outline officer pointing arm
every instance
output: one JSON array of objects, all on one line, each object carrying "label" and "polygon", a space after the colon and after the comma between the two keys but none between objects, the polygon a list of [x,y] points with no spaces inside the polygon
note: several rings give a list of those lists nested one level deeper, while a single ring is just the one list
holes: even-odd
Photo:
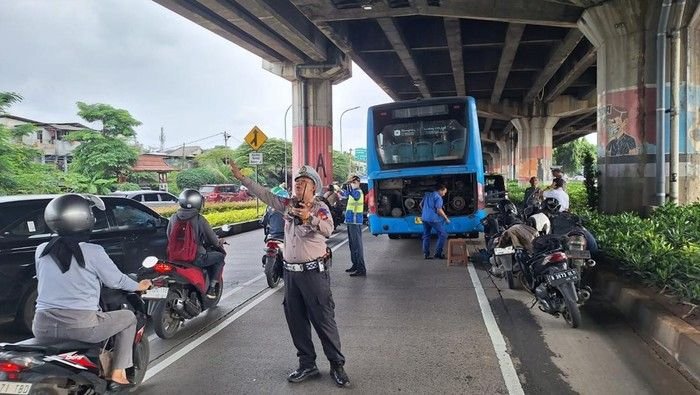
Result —
[{"label": "officer pointing arm", "polygon": [[316,364],[316,356],[311,336],[311,324],[316,329],[331,367],[330,374],[337,386],[343,387],[349,385],[349,379],[344,370],[345,358],[340,350],[340,339],[334,315],[334,304],[330,287],[329,262],[326,253],[326,240],[333,232],[333,221],[326,205],[314,198],[320,191],[322,183],[319,174],[310,166],[302,166],[294,179],[294,199],[279,197],[243,175],[235,163],[231,163],[232,174],[255,195],[275,209],[285,213],[284,252],[284,312],[299,361],[299,367],[287,377],[288,381],[296,383],[320,374]]}]

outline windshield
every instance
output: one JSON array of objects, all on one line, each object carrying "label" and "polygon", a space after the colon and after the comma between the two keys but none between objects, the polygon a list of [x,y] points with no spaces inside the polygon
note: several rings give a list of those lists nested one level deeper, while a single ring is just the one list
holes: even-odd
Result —
[{"label": "windshield", "polygon": [[422,166],[430,166],[465,163],[466,155],[466,118],[463,104],[455,105],[429,106],[429,111],[422,107],[389,111],[375,111],[375,123],[377,155],[383,168]]}]

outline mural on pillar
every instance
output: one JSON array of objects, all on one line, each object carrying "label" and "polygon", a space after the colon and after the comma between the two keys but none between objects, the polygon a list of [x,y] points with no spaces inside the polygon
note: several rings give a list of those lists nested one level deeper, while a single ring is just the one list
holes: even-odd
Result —
[{"label": "mural on pillar", "polygon": [[606,148],[606,155],[610,156],[633,155],[638,154],[640,144],[638,142],[638,138],[632,137],[631,132],[629,114],[626,108],[608,104],[605,109],[605,123],[607,139]]}]

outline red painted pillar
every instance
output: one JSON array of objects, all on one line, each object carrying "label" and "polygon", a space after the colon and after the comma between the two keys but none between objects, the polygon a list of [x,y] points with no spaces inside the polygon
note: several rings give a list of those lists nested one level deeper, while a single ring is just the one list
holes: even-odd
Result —
[{"label": "red painted pillar", "polygon": [[292,161],[292,168],[295,173],[303,165],[311,166],[318,172],[322,179],[324,185],[332,184],[333,176],[332,145],[333,141],[332,126],[332,81],[328,79],[308,79],[302,78],[292,82],[293,86],[293,101],[292,108],[293,112]]}]

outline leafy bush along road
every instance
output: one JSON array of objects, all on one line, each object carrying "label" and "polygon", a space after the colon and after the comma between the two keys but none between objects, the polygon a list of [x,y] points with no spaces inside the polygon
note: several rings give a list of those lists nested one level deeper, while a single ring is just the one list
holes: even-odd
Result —
[{"label": "leafy bush along road", "polygon": [[[212,226],[220,226],[226,224],[230,224],[249,221],[259,219],[264,214],[266,207],[262,202],[256,210],[256,200],[250,200],[252,201],[238,202],[214,203],[206,204],[202,213]],[[170,218],[177,210],[177,205],[158,208],[154,210],[166,218]]]}]

